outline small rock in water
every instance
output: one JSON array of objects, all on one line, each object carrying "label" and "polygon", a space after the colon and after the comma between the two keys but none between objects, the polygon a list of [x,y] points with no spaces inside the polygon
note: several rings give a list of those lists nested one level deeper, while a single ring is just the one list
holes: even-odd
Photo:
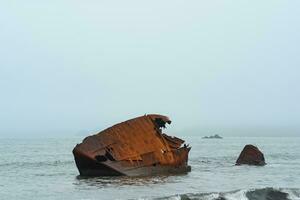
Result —
[{"label": "small rock in water", "polygon": [[262,166],[266,164],[265,161],[264,155],[263,154],[256,146],[250,145],[246,145],[240,155],[236,162],[236,165],[243,165],[241,164],[253,165]]}]

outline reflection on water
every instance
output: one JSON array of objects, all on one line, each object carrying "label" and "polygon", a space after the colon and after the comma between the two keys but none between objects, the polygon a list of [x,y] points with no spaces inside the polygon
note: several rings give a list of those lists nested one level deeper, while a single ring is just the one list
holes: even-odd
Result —
[{"label": "reflection on water", "polygon": [[166,175],[156,176],[136,177],[121,176],[109,177],[89,177],[77,176],[74,185],[83,186],[88,186],[101,188],[112,187],[133,186],[141,186],[157,184],[161,184],[173,182],[176,182],[175,177],[185,176],[182,174],[183,175],[170,176]]}]

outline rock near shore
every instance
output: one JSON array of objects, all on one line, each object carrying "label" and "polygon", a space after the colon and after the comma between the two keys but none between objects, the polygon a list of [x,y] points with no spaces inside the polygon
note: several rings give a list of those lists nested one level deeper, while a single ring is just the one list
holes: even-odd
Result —
[{"label": "rock near shore", "polygon": [[265,159],[263,154],[256,146],[250,145],[246,145],[239,156],[236,162],[236,165],[240,165],[244,164],[251,165],[262,166],[266,164],[265,161]]}]

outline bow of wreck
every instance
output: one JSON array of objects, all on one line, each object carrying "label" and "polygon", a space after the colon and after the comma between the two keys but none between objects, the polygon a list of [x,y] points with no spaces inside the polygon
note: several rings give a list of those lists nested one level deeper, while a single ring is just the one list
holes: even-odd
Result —
[{"label": "bow of wreck", "polygon": [[191,171],[191,168],[188,164],[188,155],[191,148],[184,144],[185,141],[179,138],[169,136],[161,131],[166,125],[172,123],[168,117],[161,115],[145,115],[115,125],[102,131],[95,135],[89,136],[84,139],[82,143],[76,145],[73,151],[76,164],[80,174],[84,176],[116,176],[120,175],[133,176],[144,176],[171,173],[179,173]]}]

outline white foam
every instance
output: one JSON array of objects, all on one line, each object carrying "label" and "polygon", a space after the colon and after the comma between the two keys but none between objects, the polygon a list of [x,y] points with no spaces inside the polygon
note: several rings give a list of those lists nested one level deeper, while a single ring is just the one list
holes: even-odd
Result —
[{"label": "white foam", "polygon": [[247,194],[248,190],[241,190],[234,192],[231,193],[227,193],[223,196],[228,200],[248,200],[247,196],[246,198],[246,192]]},{"label": "white foam", "polygon": [[175,195],[177,196],[173,196],[167,199],[171,200],[181,200],[181,199],[180,195]]},{"label": "white foam", "polygon": [[291,200],[300,200],[300,190],[292,189],[282,189],[281,191],[286,193],[288,194],[288,198]]},{"label": "white foam", "polygon": [[212,200],[217,198],[221,196],[217,193],[214,193],[204,196],[204,199],[207,200]]}]

